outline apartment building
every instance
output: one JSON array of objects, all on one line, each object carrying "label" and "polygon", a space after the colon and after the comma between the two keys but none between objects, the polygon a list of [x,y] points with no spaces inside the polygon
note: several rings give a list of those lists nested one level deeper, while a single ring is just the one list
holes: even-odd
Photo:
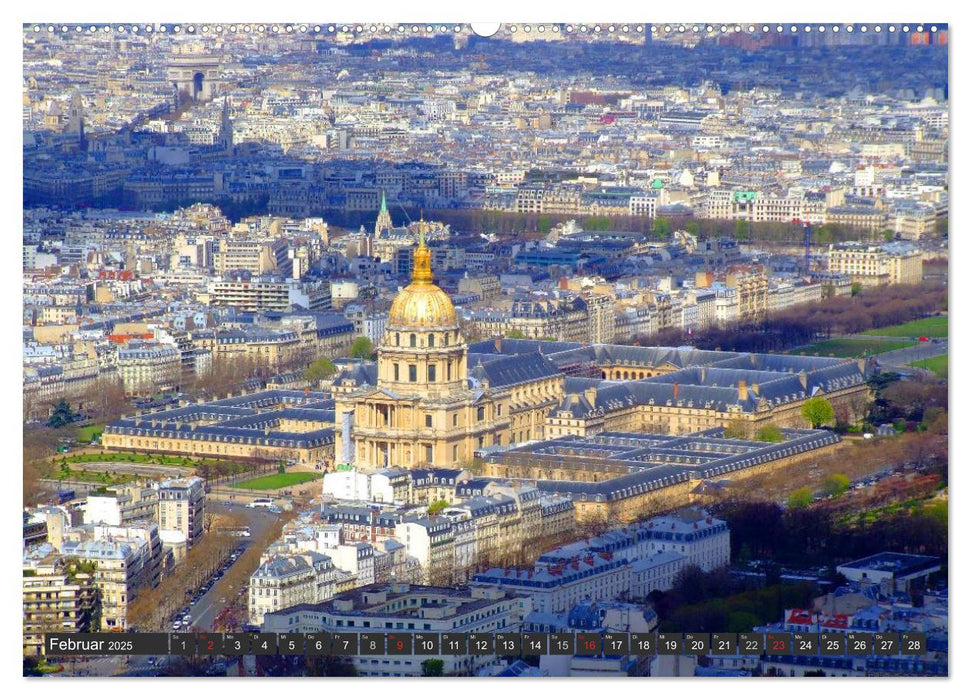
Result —
[{"label": "apartment building", "polygon": [[85,524],[100,524],[120,526],[132,524],[145,520],[156,520],[158,513],[158,492],[155,488],[138,485],[121,485],[104,494],[91,493],[86,496],[83,519]]},{"label": "apartment building", "polygon": [[224,276],[229,272],[245,270],[254,276],[259,276],[274,272],[286,276],[290,275],[292,262],[288,254],[288,245],[286,239],[264,240],[245,237],[236,237],[220,240],[219,250],[213,253],[214,270],[217,275]]},{"label": "apartment building", "polygon": [[248,589],[248,612],[250,624],[262,625],[266,615],[282,609],[305,604],[316,604],[333,598],[336,591],[337,572],[331,558],[313,551],[306,551],[294,555],[273,557],[262,563],[250,577]]},{"label": "apartment building", "polygon": [[877,286],[887,284],[918,284],[922,280],[923,270],[921,253],[909,243],[890,243],[883,245],[872,245],[856,243],[831,244],[827,256],[829,273],[848,275],[853,282],[868,286]]},{"label": "apartment building", "polygon": [[685,557],[688,564],[697,566],[706,572],[728,565],[730,558],[730,535],[727,523],[694,509],[685,509],[674,514],[652,518],[647,524],[647,534],[648,550],[650,554],[673,552]]},{"label": "apartment building", "polygon": [[203,536],[206,496],[203,478],[198,477],[186,477],[188,478],[166,480],[158,484],[158,509],[157,520],[162,531],[175,531],[184,536],[187,548],[193,546]]},{"label": "apartment building", "polygon": [[93,579],[101,594],[101,613],[100,626],[103,631],[125,631],[129,625],[127,614],[129,604],[141,587],[159,585],[162,547],[158,532],[158,526],[154,523],[146,523],[141,526],[123,526],[87,525],[67,530],[60,552],[66,558],[75,559],[82,563],[93,563]]},{"label": "apartment building", "polygon": [[730,271],[725,277],[726,285],[737,290],[739,320],[744,323],[761,320],[765,316],[768,305],[768,279],[763,270]]},{"label": "apartment building", "polygon": [[99,632],[101,616],[100,591],[94,580],[93,573],[75,565],[70,564],[57,554],[52,554],[39,561],[24,561],[22,579],[23,619],[23,656],[44,657],[44,635],[51,633],[70,634]]},{"label": "apartment building", "polygon": [[117,371],[128,395],[145,395],[167,390],[179,385],[182,379],[182,356],[178,348],[174,345],[145,341],[134,340],[117,350]]},{"label": "apartment building", "polygon": [[248,360],[259,363],[263,366],[274,368],[291,360],[304,347],[295,331],[260,328],[247,328],[245,329],[208,330],[194,331],[191,335],[193,344],[212,353],[214,361],[233,362],[241,360]]},{"label": "apartment building", "polygon": [[[266,614],[261,629],[267,633],[358,632],[404,632],[457,633],[518,631],[531,609],[529,596],[499,590],[495,587],[473,586],[466,588],[442,587],[394,583],[364,586],[339,594],[332,600],[314,605],[304,604]],[[415,655],[357,655],[350,658],[360,676],[422,676],[422,662],[428,657]],[[442,655],[444,675],[473,675],[479,670],[495,662],[495,655],[474,655],[467,652],[463,654],[446,654]]]},{"label": "apartment building", "polygon": [[208,287],[209,305],[220,307],[232,307],[240,311],[251,312],[268,310],[273,311],[287,311],[299,308],[306,310],[331,310],[331,296],[330,283],[326,281],[307,282],[291,279],[283,280],[253,279],[248,281],[220,280],[211,282]]},{"label": "apartment building", "polygon": [[565,612],[584,599],[603,600],[619,598],[630,591],[631,567],[626,559],[615,558],[611,555],[594,556],[586,555],[577,557],[569,561],[523,569],[512,567],[489,569],[472,577],[472,585],[491,585],[513,594],[527,596],[532,600],[532,610],[542,613]]}]

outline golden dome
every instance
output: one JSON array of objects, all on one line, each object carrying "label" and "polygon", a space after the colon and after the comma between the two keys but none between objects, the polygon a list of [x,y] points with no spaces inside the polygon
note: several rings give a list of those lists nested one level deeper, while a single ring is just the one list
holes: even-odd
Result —
[{"label": "golden dome", "polygon": [[436,285],[429,283],[412,283],[402,290],[393,301],[387,323],[388,328],[422,328],[457,327],[457,321],[454,306],[446,293]]},{"label": "golden dome", "polygon": [[432,281],[431,256],[424,239],[424,230],[420,229],[419,245],[415,251],[412,275],[412,283],[399,292],[392,303],[386,327],[393,329],[421,329],[446,327],[453,328],[458,326],[455,309],[448,295]]}]

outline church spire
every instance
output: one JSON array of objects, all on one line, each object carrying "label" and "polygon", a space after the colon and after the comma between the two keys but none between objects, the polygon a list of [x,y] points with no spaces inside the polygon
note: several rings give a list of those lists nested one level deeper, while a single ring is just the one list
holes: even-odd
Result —
[{"label": "church spire", "polygon": [[379,236],[384,230],[389,230],[393,228],[393,226],[390,215],[387,208],[386,199],[386,192],[382,189],[381,207],[377,219],[374,232],[375,236]]}]

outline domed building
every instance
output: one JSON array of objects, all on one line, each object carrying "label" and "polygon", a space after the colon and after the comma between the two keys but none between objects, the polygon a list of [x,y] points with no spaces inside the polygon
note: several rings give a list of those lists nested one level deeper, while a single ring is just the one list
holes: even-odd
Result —
[{"label": "domed building", "polygon": [[335,463],[352,464],[361,469],[397,467],[453,466],[471,461],[476,449],[541,438],[545,416],[562,397],[563,374],[541,355],[481,359],[470,374],[468,352],[451,299],[433,280],[431,253],[424,239],[424,229],[420,227],[418,245],[414,252],[411,283],[399,292],[392,304],[378,352],[374,384],[338,376],[334,385],[353,384],[353,390],[336,392]]},{"label": "domed building", "polygon": [[414,253],[412,282],[398,293],[391,306],[382,343],[378,349],[378,385],[399,393],[410,393],[421,387],[422,394],[428,397],[442,397],[467,388],[467,346],[461,334],[454,306],[446,293],[434,283],[431,268],[431,254],[421,231],[419,244]]}]

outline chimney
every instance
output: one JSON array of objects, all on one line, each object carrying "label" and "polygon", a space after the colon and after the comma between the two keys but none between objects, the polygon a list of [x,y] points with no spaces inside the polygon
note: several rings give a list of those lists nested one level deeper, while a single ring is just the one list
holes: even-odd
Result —
[{"label": "chimney", "polygon": [[596,387],[588,387],[584,392],[585,397],[592,407],[595,407],[596,403],[597,391]]},{"label": "chimney", "polygon": [[747,401],[748,397],[748,391],[747,386],[745,380],[739,380],[738,385],[738,395],[739,401]]},{"label": "chimney", "polygon": [[750,389],[757,397],[759,394],[759,387],[758,383],[753,383],[750,388]]},{"label": "chimney", "polygon": [[497,336],[494,340],[494,346],[497,353],[501,353],[502,351],[502,338]]},{"label": "chimney", "polygon": [[808,376],[804,370],[798,373],[798,377],[801,384],[804,390],[808,390]]},{"label": "chimney", "polygon": [[675,381],[673,384],[673,398],[676,400],[678,397],[679,391],[679,387],[678,382]]},{"label": "chimney", "polygon": [[701,384],[702,383],[704,383],[706,375],[706,367],[702,366],[699,370],[699,375]]}]

